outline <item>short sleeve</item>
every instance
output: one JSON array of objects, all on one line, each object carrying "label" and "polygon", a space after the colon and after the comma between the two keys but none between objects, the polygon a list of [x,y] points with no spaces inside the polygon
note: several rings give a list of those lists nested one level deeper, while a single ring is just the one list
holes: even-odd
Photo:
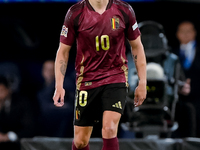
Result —
[{"label": "short sleeve", "polygon": [[60,36],[60,42],[64,43],[64,44],[72,46],[75,40],[75,36],[76,38],[74,27],[73,14],[71,10],[72,9],[69,9],[65,17],[64,24],[63,24]]},{"label": "short sleeve", "polygon": [[126,32],[127,31],[126,35],[127,35],[128,40],[134,40],[141,34],[139,29],[138,26],[136,19],[135,13],[131,6],[129,4],[128,17],[128,26],[125,28],[127,28]]}]

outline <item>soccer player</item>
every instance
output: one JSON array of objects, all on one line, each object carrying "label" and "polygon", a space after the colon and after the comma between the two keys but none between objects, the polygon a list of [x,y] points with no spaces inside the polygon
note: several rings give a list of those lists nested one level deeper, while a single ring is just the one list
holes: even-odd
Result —
[{"label": "soccer player", "polygon": [[74,139],[72,145],[72,150],[89,150],[89,141],[92,131],[94,123],[98,122],[98,120],[102,119],[102,126],[103,150],[119,150],[119,146],[117,136],[118,125],[124,108],[127,94],[127,85],[128,72],[127,61],[125,53],[125,40],[128,39],[132,48],[132,52],[138,73],[139,81],[135,93],[134,103],[136,107],[142,104],[146,96],[146,60],[142,43],[141,44],[140,33],[136,20],[135,13],[130,5],[120,0],[82,0],[69,9],[66,15],[60,38],[60,44],[57,52],[55,64],[55,69],[56,87],[53,99],[55,106],[60,107],[64,106],[64,99],[65,91],[63,88],[63,83],[68,61],[70,48],[76,39],[77,45],[77,52],[75,65],[76,73],[76,85],[77,89],[75,105],[74,130]]}]

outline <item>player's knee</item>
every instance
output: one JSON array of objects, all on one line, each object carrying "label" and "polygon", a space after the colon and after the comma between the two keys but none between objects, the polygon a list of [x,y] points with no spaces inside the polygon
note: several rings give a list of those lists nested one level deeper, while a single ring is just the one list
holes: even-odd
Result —
[{"label": "player's knee", "polygon": [[78,141],[74,141],[74,143],[77,149],[81,149],[85,148],[88,144],[88,141],[86,140],[76,140]]},{"label": "player's knee", "polygon": [[117,129],[113,126],[103,126],[102,131],[103,135],[106,137],[112,137],[116,135]]}]

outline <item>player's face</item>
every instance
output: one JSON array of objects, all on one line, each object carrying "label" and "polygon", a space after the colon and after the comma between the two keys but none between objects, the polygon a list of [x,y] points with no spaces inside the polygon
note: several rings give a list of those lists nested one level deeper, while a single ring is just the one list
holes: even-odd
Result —
[{"label": "player's face", "polygon": [[6,87],[4,86],[6,85],[0,84],[0,103],[1,103],[6,99],[9,94],[9,89]]},{"label": "player's face", "polygon": [[195,40],[196,34],[196,32],[194,28],[193,24],[192,24],[188,22],[184,23],[181,23],[183,24],[179,25],[177,32],[177,37],[181,44],[186,44],[191,41],[194,40]]}]

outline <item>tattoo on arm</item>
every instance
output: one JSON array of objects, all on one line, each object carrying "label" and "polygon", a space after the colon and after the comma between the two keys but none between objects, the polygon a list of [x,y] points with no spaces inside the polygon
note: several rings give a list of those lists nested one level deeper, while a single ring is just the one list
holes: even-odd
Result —
[{"label": "tattoo on arm", "polygon": [[[137,61],[137,55],[133,55],[134,60],[136,69],[138,72]],[[138,76],[138,78],[139,78],[139,77]]]},{"label": "tattoo on arm", "polygon": [[67,63],[65,61],[61,60],[60,63],[61,65],[60,70],[63,75],[64,76],[65,76],[67,65]]},{"label": "tattoo on arm", "polygon": [[137,55],[133,55],[134,61],[136,64],[137,62]]},{"label": "tattoo on arm", "polygon": [[134,56],[135,63],[137,63],[137,55]]}]

